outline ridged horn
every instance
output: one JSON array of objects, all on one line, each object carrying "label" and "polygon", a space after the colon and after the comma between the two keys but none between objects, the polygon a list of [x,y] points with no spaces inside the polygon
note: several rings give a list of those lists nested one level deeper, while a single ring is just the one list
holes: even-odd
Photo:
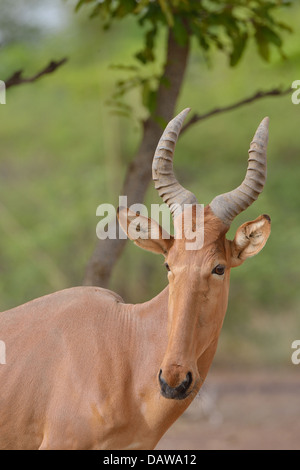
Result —
[{"label": "ridged horn", "polygon": [[216,216],[229,226],[235,217],[250,206],[256,200],[263,189],[266,180],[267,170],[267,148],[268,138],[269,118],[265,117],[261,122],[256,132],[250,145],[247,172],[244,180],[240,186],[230,192],[219,195],[212,200],[210,207]]},{"label": "ridged horn", "polygon": [[195,195],[180,185],[175,176],[173,170],[173,156],[177,140],[184,120],[191,108],[186,108],[168,123],[168,124],[160,139],[155,152],[152,167],[152,176],[154,181],[155,187],[165,203],[169,206],[174,220],[183,210],[185,204],[198,204]]}]

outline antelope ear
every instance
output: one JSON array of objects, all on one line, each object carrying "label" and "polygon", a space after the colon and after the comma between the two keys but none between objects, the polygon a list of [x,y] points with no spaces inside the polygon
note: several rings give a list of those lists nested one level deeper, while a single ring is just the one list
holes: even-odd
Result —
[{"label": "antelope ear", "polygon": [[266,243],[270,234],[271,228],[271,218],[267,215],[262,215],[253,221],[245,223],[238,228],[234,239],[231,243],[231,266],[233,267],[238,266],[243,263],[246,259],[255,255],[260,252]]},{"label": "antelope ear", "polygon": [[119,207],[117,213],[118,219],[121,226],[124,231],[131,240],[133,240],[136,245],[146,250],[161,254],[166,255],[174,242],[174,238],[160,226],[157,222],[150,218],[145,217],[126,208]]}]

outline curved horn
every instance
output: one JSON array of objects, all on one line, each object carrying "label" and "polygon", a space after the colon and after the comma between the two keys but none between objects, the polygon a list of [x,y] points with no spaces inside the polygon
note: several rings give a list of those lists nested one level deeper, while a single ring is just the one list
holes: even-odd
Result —
[{"label": "curved horn", "polygon": [[210,207],[216,216],[223,221],[226,225],[230,225],[233,219],[240,213],[249,207],[258,197],[264,187],[267,171],[267,157],[266,153],[268,140],[269,117],[265,117],[262,121],[259,126],[250,145],[248,162],[248,166],[245,178],[241,185],[232,191],[215,197],[210,204]]},{"label": "curved horn", "polygon": [[173,218],[177,217],[183,210],[183,204],[198,204],[195,195],[181,186],[174,175],[173,168],[173,156],[177,139],[181,129],[183,121],[190,110],[190,108],[186,108],[172,120],[168,124],[160,139],[155,152],[152,167],[152,176],[157,190],[160,196],[169,207],[172,214]]}]

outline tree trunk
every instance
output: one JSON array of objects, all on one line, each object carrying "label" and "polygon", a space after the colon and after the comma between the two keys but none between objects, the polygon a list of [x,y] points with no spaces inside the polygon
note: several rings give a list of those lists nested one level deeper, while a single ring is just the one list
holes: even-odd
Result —
[{"label": "tree trunk", "polygon": [[[162,81],[160,83],[157,95],[157,104],[155,113],[144,122],[142,141],[135,157],[129,166],[121,193],[121,195],[126,195],[128,199],[128,206],[137,203],[142,203],[144,199],[147,188],[152,176],[152,162],[156,146],[162,133],[162,129],[157,122],[156,117],[163,118],[167,123],[173,117],[177,99],[181,89],[187,64],[189,49],[189,42],[184,46],[180,46],[175,40],[171,30],[169,30],[166,58],[166,63]],[[99,240],[91,257],[87,266],[84,282],[85,285],[92,285],[104,287],[108,287],[113,268],[124,248],[126,240],[120,239],[106,239],[104,240]]]}]

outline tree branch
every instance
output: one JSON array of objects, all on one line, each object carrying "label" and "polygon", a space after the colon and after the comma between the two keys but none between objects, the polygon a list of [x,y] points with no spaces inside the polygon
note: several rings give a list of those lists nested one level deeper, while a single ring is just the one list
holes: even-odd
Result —
[{"label": "tree branch", "polygon": [[253,95],[249,97],[230,105],[216,108],[206,113],[200,115],[200,114],[195,113],[187,123],[182,127],[181,131],[181,135],[189,128],[194,124],[218,114],[233,110],[240,107],[258,100],[264,98],[271,96],[283,96],[291,92],[293,90],[289,87],[290,88],[282,90],[281,88],[277,88],[267,91],[258,91]]},{"label": "tree branch", "polygon": [[40,78],[45,75],[51,74],[64,64],[69,59],[65,58],[61,60],[56,62],[57,61],[52,61],[43,69],[39,72],[33,76],[28,78],[23,78],[23,70],[17,71],[10,77],[5,81],[6,90],[7,89],[13,86],[22,85],[20,84],[30,83],[34,82]]}]

